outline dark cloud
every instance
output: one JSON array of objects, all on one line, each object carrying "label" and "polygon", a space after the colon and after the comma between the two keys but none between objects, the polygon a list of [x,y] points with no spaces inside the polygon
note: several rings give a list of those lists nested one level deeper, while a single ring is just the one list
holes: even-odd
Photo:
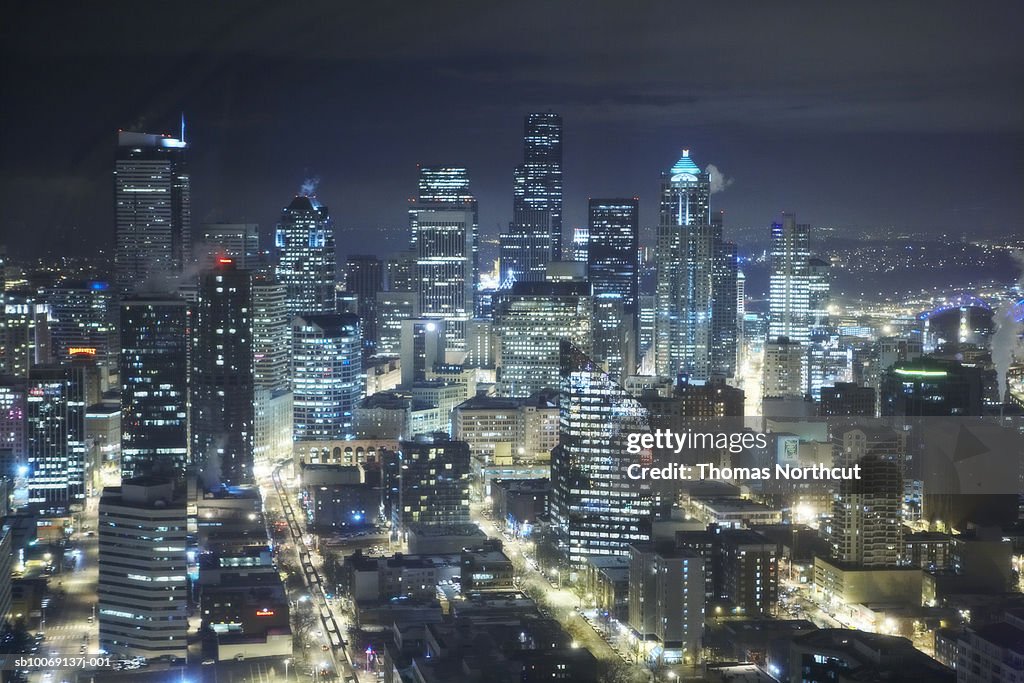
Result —
[{"label": "dark cloud", "polygon": [[554,108],[566,121],[566,214],[569,225],[581,223],[588,194],[641,195],[643,222],[655,220],[657,175],[685,145],[703,163],[725,168],[737,184],[720,198],[736,223],[766,224],[780,207],[799,209],[809,220],[848,225],[892,224],[939,232],[973,220],[981,230],[1018,229],[1024,176],[1024,50],[1018,37],[1024,6],[1018,2],[774,3],[605,2],[479,3],[457,2],[262,2],[56,4],[42,17],[40,7],[23,2],[8,10],[0,27],[0,102],[6,123],[0,130],[0,201],[6,210],[0,240],[23,246],[23,228],[45,229],[48,221],[74,224],[98,243],[111,241],[110,172],[114,131],[121,126],[173,130],[183,110],[191,120],[197,220],[246,218],[270,227],[293,191],[310,172],[323,178],[318,192],[352,236],[353,248],[376,248],[371,236],[359,244],[365,226],[402,226],[417,161],[465,163],[471,167],[485,229],[492,233],[510,217],[511,171],[521,156],[522,114]]}]

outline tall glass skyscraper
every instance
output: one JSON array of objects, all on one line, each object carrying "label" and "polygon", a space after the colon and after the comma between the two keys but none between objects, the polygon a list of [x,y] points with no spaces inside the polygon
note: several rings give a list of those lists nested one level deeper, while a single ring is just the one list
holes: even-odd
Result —
[{"label": "tall glass skyscraper", "polygon": [[25,432],[28,460],[28,502],[38,510],[62,513],[67,512],[72,504],[79,503],[84,499],[85,439],[85,410],[83,369],[76,367],[52,367],[36,366],[31,369],[26,384],[25,412],[26,428]]},{"label": "tall glass skyscraper", "polygon": [[657,259],[656,368],[659,375],[673,377],[680,372],[705,378],[709,373],[708,342],[710,326],[711,280],[710,275],[713,251],[710,206],[710,179],[691,158],[688,150],[683,150],[681,157],[669,171],[662,174]]},{"label": "tall glass skyscraper", "polygon": [[191,425],[194,460],[202,465],[206,486],[221,483],[233,485],[253,482],[254,438],[254,375],[252,277],[250,271],[238,269],[233,260],[222,257],[216,267],[200,276],[193,335],[191,391]]},{"label": "tall glass skyscraper", "polygon": [[594,354],[597,359],[606,363],[609,373],[617,380],[636,371],[635,356],[637,346],[639,279],[639,199],[635,197],[618,199],[590,199],[589,206],[587,264],[587,277],[592,287],[595,305]]},{"label": "tall glass skyscraper", "polygon": [[383,291],[384,273],[383,263],[379,257],[371,255],[350,255],[347,259],[345,273],[345,289],[357,295],[358,299],[358,312],[362,325],[364,349],[369,356],[376,352],[377,341],[376,304],[377,294]]},{"label": "tall glass skyscraper", "polygon": [[169,476],[183,476],[189,463],[188,400],[189,313],[187,303],[180,299],[135,299],[122,301],[120,313],[121,352],[120,367],[122,422],[122,479],[158,473]]},{"label": "tall glass skyscraper", "polygon": [[575,566],[582,566],[589,555],[628,555],[628,545],[651,539],[649,522],[653,513],[655,497],[648,481],[630,480],[625,470],[638,459],[625,451],[628,433],[648,431],[649,423],[646,409],[607,375],[598,364],[566,339],[560,344],[560,360],[559,445],[552,451],[551,464],[552,492],[550,502],[551,526],[563,555]]},{"label": "tall glass skyscraper", "polygon": [[276,231],[275,244],[279,252],[277,277],[286,286],[288,310],[293,315],[308,313],[331,313],[335,311],[336,260],[333,227],[327,207],[323,206],[315,197],[299,195],[295,197],[289,206],[285,208]]},{"label": "tall glass skyscraper", "polygon": [[549,261],[562,259],[562,120],[560,115],[550,112],[527,114],[524,125],[524,161],[514,171],[513,206],[513,218],[507,231],[501,235],[501,281],[539,281],[544,279],[544,268]]},{"label": "tall glass skyscraper", "polygon": [[464,349],[466,324],[473,315],[476,284],[479,280],[478,225],[477,203],[470,191],[468,171],[464,167],[444,166],[419,166],[419,196],[409,209],[412,249],[415,255],[415,290],[418,294],[421,315],[446,319],[449,348]]},{"label": "tall glass skyscraper", "polygon": [[118,288],[123,293],[135,291],[142,287],[155,291],[170,290],[191,254],[191,211],[190,178],[185,160],[188,147],[185,141],[162,135],[120,131],[118,135],[117,153],[115,165],[115,263]]},{"label": "tall glass skyscraper", "polygon": [[771,230],[770,265],[771,269],[769,300],[770,311],[769,338],[787,337],[793,342],[806,344],[809,337],[811,321],[809,317],[811,292],[810,259],[810,225],[797,223],[794,213],[783,213],[782,222],[773,223]]},{"label": "tall glass skyscraper", "polygon": [[358,316],[350,314],[333,314],[329,315],[309,315],[294,317],[292,325],[294,381],[294,441],[310,441],[340,439],[352,434],[352,411],[364,392],[361,339]]}]

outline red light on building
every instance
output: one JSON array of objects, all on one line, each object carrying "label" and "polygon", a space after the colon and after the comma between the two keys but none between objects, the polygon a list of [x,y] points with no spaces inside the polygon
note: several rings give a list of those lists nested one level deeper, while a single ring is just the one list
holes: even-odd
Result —
[{"label": "red light on building", "polygon": [[261,609],[256,611],[256,616],[264,617],[267,616],[272,616],[275,614],[275,610],[266,609]]},{"label": "red light on building", "polygon": [[232,258],[224,257],[219,257],[217,260],[219,264],[223,264],[225,265],[234,263],[234,260]]},{"label": "red light on building", "polygon": [[69,356],[97,356],[97,348],[93,347],[69,347],[68,352]]}]

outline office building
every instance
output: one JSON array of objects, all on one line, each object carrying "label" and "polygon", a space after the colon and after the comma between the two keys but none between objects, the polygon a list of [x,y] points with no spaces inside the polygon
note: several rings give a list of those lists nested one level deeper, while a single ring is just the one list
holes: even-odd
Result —
[{"label": "office building", "polygon": [[418,294],[421,315],[442,318],[447,322],[445,326],[449,348],[464,349],[467,321],[473,316],[476,284],[479,280],[478,231],[477,203],[469,189],[468,171],[464,167],[420,166],[419,196],[409,209],[412,249],[415,255],[414,291]]},{"label": "office building", "polygon": [[662,174],[657,250],[655,345],[655,368],[658,375],[672,377],[682,373],[697,379],[707,379],[714,375],[730,376],[735,373],[736,355],[736,264],[734,245],[723,242],[721,215],[712,217],[710,206],[710,178],[691,158],[688,150],[683,150],[681,157],[669,171]]},{"label": "office building", "polygon": [[383,291],[384,277],[384,267],[380,258],[370,255],[351,255],[346,259],[345,278],[345,289],[357,296],[357,311],[362,325],[364,349],[369,356],[377,351],[378,334],[377,329],[377,295]]},{"label": "office building", "polygon": [[233,485],[254,482],[254,388],[253,297],[251,272],[239,269],[230,258],[220,257],[214,269],[200,275],[198,301],[195,309],[191,363],[191,416],[192,452],[194,460],[202,469],[207,486],[222,483]]},{"label": "office building", "polygon": [[23,291],[4,292],[3,299],[4,303],[2,317],[0,321],[0,373],[16,377],[25,378],[33,365],[51,363],[49,320],[50,316],[50,306],[37,295]]},{"label": "office building", "polygon": [[134,299],[122,302],[120,325],[121,344],[120,367],[122,422],[122,478],[126,479],[147,474],[183,475],[189,462],[188,399],[188,373],[190,318],[186,302],[179,299]]},{"label": "office building", "polygon": [[164,292],[171,291],[191,255],[191,190],[186,158],[188,143],[165,135],[119,131],[115,167],[115,262],[117,287],[122,294],[143,289]]},{"label": "office building", "polygon": [[507,230],[500,237],[500,282],[542,281],[547,262],[562,259],[562,120],[560,115],[549,112],[527,114],[524,124],[524,162],[514,170],[513,205],[513,218]]},{"label": "office building", "polygon": [[799,398],[804,396],[803,371],[805,364],[805,346],[786,337],[782,337],[767,342],[764,346],[763,379],[763,398]]},{"label": "office building", "polygon": [[293,431],[293,410],[290,361],[291,351],[291,320],[287,311],[287,288],[268,272],[256,272],[253,277],[252,289],[253,331],[254,435],[254,461],[276,461],[291,454]]},{"label": "office building", "polygon": [[876,391],[872,388],[846,382],[838,382],[833,386],[823,386],[820,392],[819,415],[824,417],[847,416],[859,416],[874,417],[876,410]]},{"label": "office building", "polygon": [[552,494],[550,508],[551,525],[561,554],[575,566],[582,567],[588,555],[626,555],[629,545],[650,540],[649,524],[654,504],[654,495],[648,482],[628,478],[627,469],[637,458],[626,451],[627,433],[648,430],[648,412],[631,396],[609,378],[593,360],[566,339],[560,345],[559,443],[551,455]]},{"label": "office building", "polygon": [[120,487],[109,487],[104,490],[99,506],[99,578],[97,611],[100,647],[116,658],[143,657],[149,659],[168,657],[185,659],[187,651],[189,592],[187,576],[187,530],[185,495],[174,482],[150,477],[125,479]]},{"label": "office building", "polygon": [[418,293],[409,291],[389,291],[377,293],[376,301],[377,331],[378,337],[376,351],[377,356],[400,356],[403,321],[407,319],[419,318],[421,310]]},{"label": "office building", "polygon": [[96,281],[68,283],[46,289],[45,296],[51,314],[48,325],[54,361],[62,365],[84,360],[96,365],[105,367],[116,360],[116,312],[113,292],[107,283]]},{"label": "office building", "polygon": [[28,503],[38,511],[64,513],[69,511],[71,505],[81,504],[84,499],[85,463],[86,459],[84,377],[82,367],[37,366],[32,368],[26,383],[25,405]]},{"label": "office building", "polygon": [[587,266],[587,279],[590,283],[595,300],[594,354],[598,359],[608,363],[609,372],[616,378],[635,371],[635,353],[637,342],[639,283],[639,198],[627,199],[589,199]]},{"label": "office building", "polygon": [[809,341],[810,321],[810,286],[811,282],[810,267],[810,225],[797,223],[794,213],[783,213],[781,222],[772,223],[771,230],[769,303],[770,307],[769,338],[787,337],[795,343],[805,344]]},{"label": "office building", "polygon": [[980,368],[966,366],[956,361],[936,359],[926,357],[913,361],[897,362],[882,375],[881,397],[881,415],[886,416],[926,417],[973,416],[981,415],[983,407],[983,380]]},{"label": "office building", "polygon": [[677,549],[671,544],[636,543],[628,546],[629,561],[628,624],[635,637],[643,642],[644,653],[648,660],[664,664],[684,662],[694,664],[701,656],[705,609],[704,574],[704,560],[698,553],[687,549]]},{"label": "office building", "polygon": [[293,393],[294,441],[318,441],[343,438],[353,433],[352,411],[364,394],[364,379],[362,373],[362,347],[358,316],[349,314],[307,315],[294,318],[292,322],[292,361],[294,376]]},{"label": "office building", "polygon": [[286,286],[288,310],[291,315],[331,313],[335,311],[336,256],[333,226],[328,209],[314,197],[299,195],[284,210],[276,231],[275,245],[278,251],[277,279]]},{"label": "office building", "polygon": [[400,360],[401,384],[407,388],[416,382],[424,382],[436,366],[443,365],[445,361],[446,323],[443,319],[408,319],[402,321],[401,349]]},{"label": "office building", "polygon": [[201,235],[194,248],[194,258],[201,271],[214,268],[219,258],[231,258],[239,268],[245,270],[255,270],[261,266],[259,230],[258,223],[214,223],[203,225]]},{"label": "office building", "polygon": [[593,346],[592,330],[593,302],[588,284],[575,282],[522,282],[514,285],[510,291],[499,292],[495,306],[495,329],[499,350],[498,382],[500,395],[524,397],[539,391],[560,386],[560,340],[568,339],[585,354],[591,354]]}]

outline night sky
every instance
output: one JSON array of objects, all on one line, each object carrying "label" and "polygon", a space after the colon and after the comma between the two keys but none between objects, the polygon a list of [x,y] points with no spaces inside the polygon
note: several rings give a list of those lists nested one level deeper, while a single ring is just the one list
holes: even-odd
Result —
[{"label": "night sky", "polygon": [[193,176],[194,225],[217,220],[258,222],[268,233],[305,177],[320,177],[318,196],[332,211],[339,237],[339,254],[394,251],[406,241],[406,199],[415,192],[416,163],[466,164],[479,200],[482,233],[493,236],[511,217],[512,170],[522,157],[522,120],[527,111],[558,111],[565,122],[565,223],[567,231],[585,222],[588,196],[641,196],[641,224],[655,225],[659,171],[670,167],[685,146],[702,166],[713,163],[733,182],[713,199],[729,226],[767,226],[781,209],[796,211],[801,222],[854,229],[887,226],[900,230],[980,234],[1023,233],[1024,192],[1024,3],[845,3],[595,2],[503,3],[278,2],[21,4],[0,14],[0,240],[13,254],[92,252],[113,244],[112,165],[117,128],[177,133],[181,111],[187,116]]}]

